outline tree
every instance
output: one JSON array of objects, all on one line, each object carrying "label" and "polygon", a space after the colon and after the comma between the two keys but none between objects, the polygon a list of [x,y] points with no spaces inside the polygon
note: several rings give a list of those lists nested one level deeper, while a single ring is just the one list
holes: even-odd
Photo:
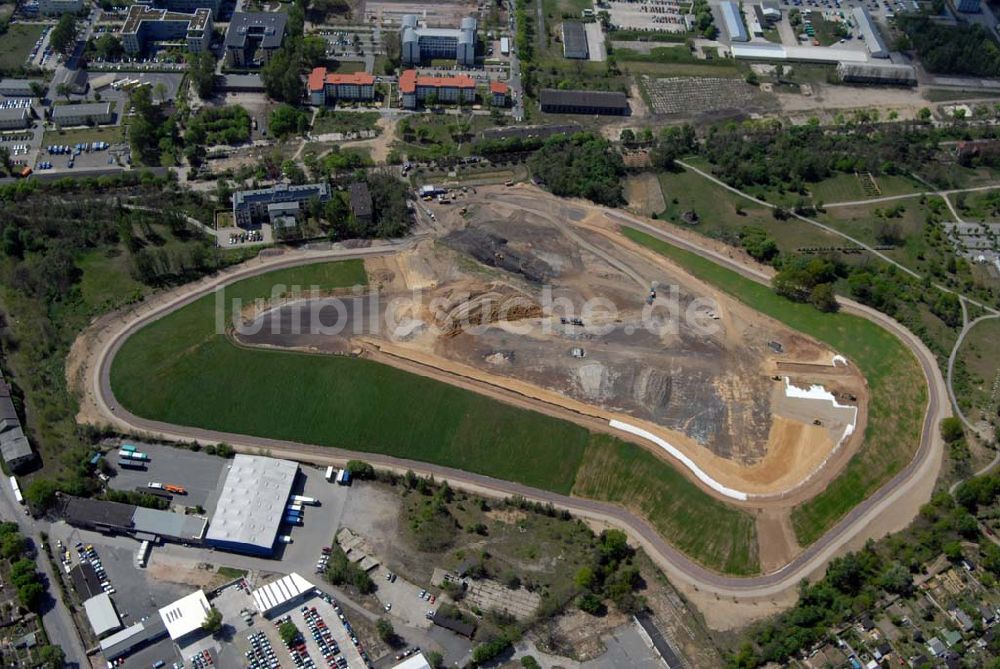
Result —
[{"label": "tree", "polygon": [[582,611],[595,616],[604,614],[606,609],[600,597],[593,593],[589,592],[580,596],[577,601],[577,605]]},{"label": "tree", "polygon": [[196,91],[201,98],[207,98],[211,96],[213,92],[215,84],[215,74],[216,62],[210,51],[205,50],[192,54],[189,53],[187,57],[189,67],[188,71]]},{"label": "tree", "polygon": [[71,92],[71,88],[66,82],[62,82],[56,85],[56,91],[57,95],[63,96],[68,102]]},{"label": "tree", "polygon": [[0,146],[0,165],[3,165],[4,172],[8,173],[12,173],[12,164],[11,160],[10,151],[6,146]]},{"label": "tree", "polygon": [[41,604],[45,594],[45,589],[43,585],[36,581],[19,586],[17,589],[18,599],[21,606],[30,611],[37,612]]},{"label": "tree", "polygon": [[524,669],[540,669],[540,665],[536,659],[532,656],[525,656],[521,658],[521,664]]},{"label": "tree", "polygon": [[153,92],[155,97],[162,103],[166,100],[167,92],[167,88],[165,84],[161,80],[154,85]]},{"label": "tree", "polygon": [[912,576],[907,568],[898,562],[894,562],[886,568],[880,576],[879,583],[882,588],[891,593],[904,596],[908,596],[913,591],[913,583]]},{"label": "tree", "polygon": [[50,34],[50,45],[56,51],[62,53],[66,53],[75,43],[77,32],[77,25],[76,16],[71,13],[64,13],[60,18],[57,24],[52,30]]},{"label": "tree", "polygon": [[301,45],[302,62],[308,68],[313,68],[322,65],[326,62],[326,57],[327,43],[325,39],[319,36],[307,36],[302,38]]},{"label": "tree", "polygon": [[620,135],[620,139],[621,143],[627,146],[635,143],[635,134],[630,128],[626,128],[621,131]]},{"label": "tree", "polygon": [[31,92],[33,97],[41,99],[45,95],[46,88],[43,84],[37,81],[32,81],[29,85]]},{"label": "tree", "polygon": [[273,54],[268,62],[261,69],[261,78],[268,96],[276,100],[294,104],[300,100],[303,89],[300,74],[302,67],[302,58],[300,49],[296,47],[296,40],[290,38],[285,45]]},{"label": "tree", "polygon": [[280,625],[278,629],[279,635],[283,642],[287,646],[291,644],[299,634],[299,631],[295,625],[295,624],[290,621],[286,621]]},{"label": "tree", "polygon": [[302,133],[308,129],[309,123],[309,115],[305,112],[290,105],[284,103],[277,106],[270,116],[269,127],[272,135],[279,138],[282,138],[288,135]]},{"label": "tree", "polygon": [[921,121],[925,122],[929,121],[932,115],[931,110],[927,107],[922,107],[917,113],[917,118]]},{"label": "tree", "polygon": [[65,665],[65,654],[63,650],[60,646],[52,645],[45,645],[38,649],[37,653],[37,657],[43,667],[47,669],[62,669]]},{"label": "tree", "polygon": [[18,533],[12,533],[4,536],[0,542],[0,553],[5,559],[10,560],[24,553],[27,549],[27,542],[25,538]]},{"label": "tree", "polygon": [[117,60],[124,52],[123,46],[120,40],[113,34],[109,33],[105,33],[98,38],[95,43],[95,51],[98,56],[106,60]]},{"label": "tree", "polygon": [[393,645],[396,639],[396,635],[392,624],[387,618],[379,618],[376,624],[376,630],[379,637],[382,641],[388,644]]},{"label": "tree", "polygon": [[943,439],[949,444],[956,442],[964,437],[964,429],[961,420],[953,415],[942,420],[940,424],[940,432]]},{"label": "tree", "polygon": [[203,630],[212,634],[216,633],[221,629],[223,617],[221,612],[216,607],[211,607],[208,612],[201,626]]},{"label": "tree", "polygon": [[838,303],[832,285],[828,283],[821,283],[813,287],[810,292],[809,301],[816,309],[826,312],[835,312],[838,308]]}]

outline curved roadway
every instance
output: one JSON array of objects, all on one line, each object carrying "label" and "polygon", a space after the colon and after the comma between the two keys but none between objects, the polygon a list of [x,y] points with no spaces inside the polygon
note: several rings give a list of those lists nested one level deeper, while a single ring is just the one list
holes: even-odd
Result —
[{"label": "curved roadway", "polygon": [[[122,430],[149,434],[162,439],[229,443],[237,449],[254,452],[265,448],[275,455],[302,459],[319,464],[339,462],[359,456],[379,467],[436,475],[456,485],[494,496],[520,495],[526,498],[554,504],[577,515],[623,528],[644,548],[676,584],[723,597],[741,600],[783,596],[796,590],[801,580],[815,573],[844,548],[907,525],[934,484],[944,450],[935,425],[950,412],[943,378],[932,354],[917,337],[889,317],[854,302],[842,300],[844,310],[872,320],[899,336],[916,356],[929,383],[929,400],[921,443],[913,460],[895,477],[840,520],[832,529],[779,570],[755,577],[734,577],[717,573],[698,564],[666,542],[646,520],[613,504],[566,496],[447,467],[393,457],[170,424],[134,416],[117,401],[110,386],[110,368],[115,355],[129,336],[145,325],[200,298],[231,282],[281,268],[319,262],[393,253],[410,245],[405,243],[355,250],[289,253],[237,268],[176,291],[160,303],[124,316],[101,333],[85,378],[101,415]],[[655,236],[735,270],[750,279],[767,282],[767,274],[617,211],[608,213]],[[900,518],[900,507],[910,507],[904,514]]]}]

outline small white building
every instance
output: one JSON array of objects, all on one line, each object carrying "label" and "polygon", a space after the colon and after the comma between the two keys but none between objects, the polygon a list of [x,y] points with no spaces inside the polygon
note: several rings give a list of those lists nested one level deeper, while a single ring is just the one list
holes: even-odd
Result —
[{"label": "small white building", "polygon": [[176,640],[201,629],[211,609],[206,596],[203,590],[198,590],[160,609],[159,614],[171,639]]}]

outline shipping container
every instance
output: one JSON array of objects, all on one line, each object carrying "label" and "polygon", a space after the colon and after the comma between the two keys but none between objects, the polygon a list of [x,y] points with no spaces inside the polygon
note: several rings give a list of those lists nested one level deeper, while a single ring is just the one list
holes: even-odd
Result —
[{"label": "shipping container", "polygon": [[136,452],[137,448],[133,445],[129,444],[124,444],[120,447],[122,451],[131,452]]},{"label": "shipping container", "polygon": [[24,500],[18,483],[15,476],[10,476],[10,482],[14,496],[16,500],[19,504],[24,504]]},{"label": "shipping container", "polygon": [[122,459],[117,462],[117,467],[127,469],[146,470],[146,466],[144,462],[135,460],[127,459]]},{"label": "shipping container", "polygon": [[297,502],[302,504],[311,505],[317,505],[318,501],[314,498],[304,496],[296,495],[292,495],[290,500],[294,503]]}]

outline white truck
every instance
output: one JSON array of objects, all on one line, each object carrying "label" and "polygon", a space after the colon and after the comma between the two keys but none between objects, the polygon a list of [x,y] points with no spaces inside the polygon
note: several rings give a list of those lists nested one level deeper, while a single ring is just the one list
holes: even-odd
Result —
[{"label": "white truck", "polygon": [[335,468],[329,465],[326,470],[325,477],[328,482],[332,482],[335,476],[336,472]]},{"label": "white truck", "polygon": [[297,495],[292,495],[290,499],[291,499],[291,503],[297,503],[305,505],[318,505],[318,501],[314,498],[305,496]]}]

